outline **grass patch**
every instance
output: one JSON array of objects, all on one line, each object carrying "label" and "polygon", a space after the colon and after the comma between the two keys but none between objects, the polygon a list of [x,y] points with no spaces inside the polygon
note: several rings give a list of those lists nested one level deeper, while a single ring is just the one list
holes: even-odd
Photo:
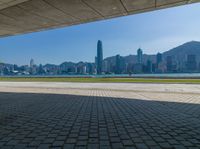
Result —
[{"label": "grass patch", "polygon": [[19,82],[75,82],[92,83],[175,83],[192,84],[200,84],[200,79],[177,79],[153,78],[76,78],[58,77],[0,77],[0,81],[4,81]]}]

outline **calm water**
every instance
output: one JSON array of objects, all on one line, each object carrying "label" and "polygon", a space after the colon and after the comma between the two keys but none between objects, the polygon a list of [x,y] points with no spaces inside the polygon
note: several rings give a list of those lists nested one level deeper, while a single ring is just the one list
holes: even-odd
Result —
[{"label": "calm water", "polygon": [[5,77],[88,77],[95,78],[112,77],[161,77],[176,78],[180,77],[181,79],[181,77],[190,78],[200,78],[200,73],[164,73],[162,74],[133,74],[130,76],[127,74],[123,74],[117,75],[117,74],[101,75],[28,75],[12,76],[2,76]]}]

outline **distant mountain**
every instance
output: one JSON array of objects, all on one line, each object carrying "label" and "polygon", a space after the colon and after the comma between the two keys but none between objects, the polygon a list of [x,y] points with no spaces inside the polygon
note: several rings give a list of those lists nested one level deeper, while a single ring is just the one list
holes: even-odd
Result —
[{"label": "distant mountain", "polygon": [[197,62],[200,62],[200,42],[196,41],[193,41],[185,43],[184,44],[174,48],[170,50],[163,53],[163,57],[166,58],[168,56],[172,56],[178,61],[186,61],[187,59],[187,55],[191,54],[196,55]]},{"label": "distant mountain", "polygon": [[68,61],[62,63],[59,65],[74,65],[76,63],[70,62],[66,62]]},{"label": "distant mountain", "polygon": [[[123,60],[124,58],[125,63],[137,63],[137,55],[129,55],[127,56],[122,56]],[[143,54],[143,62],[145,63],[148,61],[146,60],[151,60],[152,62],[156,62],[156,55],[151,55]],[[105,60],[109,62],[110,63],[114,64],[115,62],[115,56],[111,56],[113,57],[108,57],[103,60]]]},{"label": "distant mountain", "polygon": [[[187,55],[192,54],[196,55],[196,59],[199,64],[200,60],[200,42],[196,41],[192,41],[190,42],[184,43],[184,44],[169,50],[163,53],[163,60],[165,60],[167,56],[171,56],[176,60],[180,62],[185,62],[187,59]],[[128,63],[137,63],[137,55],[128,55],[123,57],[125,62]],[[143,62],[144,64],[148,61],[146,60],[151,60],[154,64],[156,61],[156,53],[155,55],[151,55],[145,54],[143,56]],[[108,57],[104,59],[110,62],[115,63],[115,56],[111,56],[113,57]],[[146,52],[144,51],[143,51],[144,53]]]},{"label": "distant mountain", "polygon": [[58,65],[52,64],[45,64],[43,67],[53,68],[58,67]]},{"label": "distant mountain", "polygon": [[60,64],[61,69],[62,68],[72,67],[76,64],[72,62],[62,62],[64,63]]}]

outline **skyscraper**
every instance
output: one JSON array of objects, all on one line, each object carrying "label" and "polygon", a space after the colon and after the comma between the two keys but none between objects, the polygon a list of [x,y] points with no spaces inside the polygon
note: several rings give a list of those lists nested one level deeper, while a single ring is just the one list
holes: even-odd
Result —
[{"label": "skyscraper", "polygon": [[115,68],[115,72],[116,74],[120,74],[121,72],[121,59],[120,55],[116,55],[116,59],[115,62],[116,60]]},{"label": "skyscraper", "polygon": [[137,51],[137,63],[142,64],[142,57],[143,53],[141,49],[139,48]]},{"label": "skyscraper", "polygon": [[162,62],[162,54],[161,53],[157,53],[156,57],[156,61],[157,65]]},{"label": "skyscraper", "polygon": [[173,70],[173,65],[172,56],[167,56],[166,60],[167,72],[172,72]]},{"label": "skyscraper", "polygon": [[30,61],[30,67],[33,68],[34,64],[34,60],[32,58]]},{"label": "skyscraper", "polygon": [[102,41],[98,40],[97,47],[97,74],[102,74],[103,59],[103,50]]},{"label": "skyscraper", "polygon": [[191,55],[187,55],[187,71],[191,72],[196,70],[197,68],[196,55],[190,54]]},{"label": "skyscraper", "polygon": [[152,73],[153,71],[152,67],[153,65],[151,60],[147,60],[147,73]]},{"label": "skyscraper", "polygon": [[36,73],[36,66],[35,68],[34,60],[32,58],[30,61],[30,74],[32,74],[32,75]]}]

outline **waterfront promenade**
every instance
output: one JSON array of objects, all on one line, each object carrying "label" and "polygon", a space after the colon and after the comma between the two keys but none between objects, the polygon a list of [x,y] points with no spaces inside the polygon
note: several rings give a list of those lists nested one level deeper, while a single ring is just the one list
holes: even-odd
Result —
[{"label": "waterfront promenade", "polygon": [[95,148],[114,149],[122,148],[133,149],[200,149],[200,85],[182,84],[153,84],[131,83],[81,83],[21,82],[0,82],[0,148],[11,149],[9,148],[19,149],[28,148],[33,149],[58,148],[62,149],[81,148],[97,149]]}]

